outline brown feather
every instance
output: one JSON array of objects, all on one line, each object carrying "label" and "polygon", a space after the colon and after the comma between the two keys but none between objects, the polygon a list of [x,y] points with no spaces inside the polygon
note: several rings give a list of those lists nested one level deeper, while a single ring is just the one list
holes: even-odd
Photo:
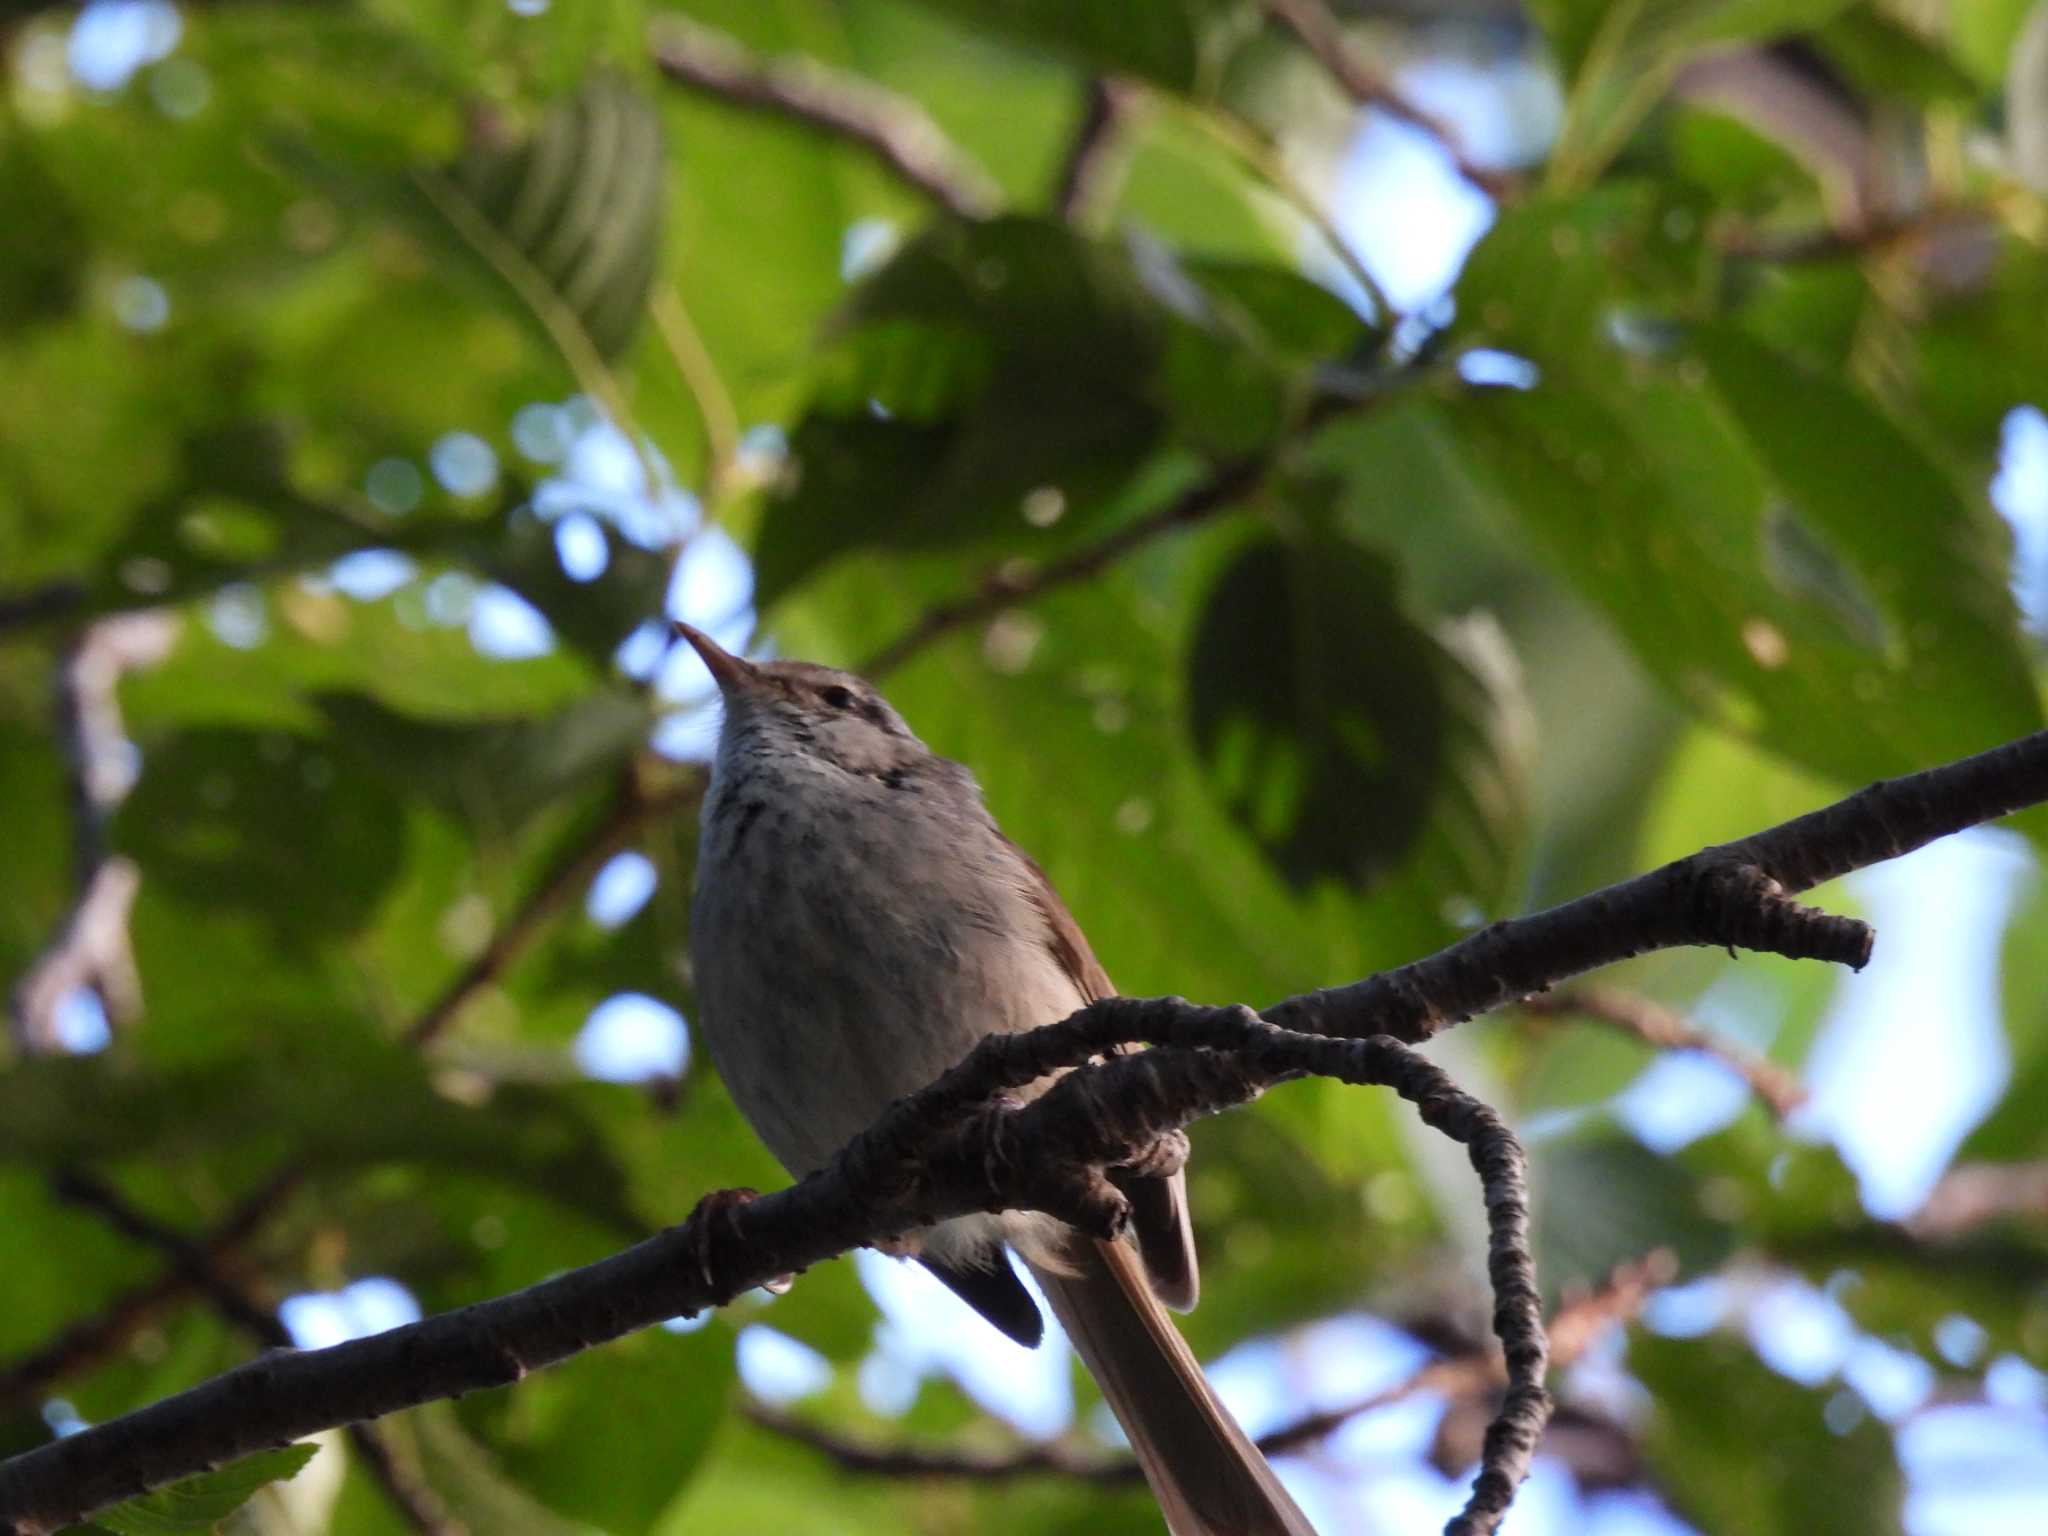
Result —
[{"label": "brown feather", "polygon": [[[1199,1271],[1186,1192],[1185,1171],[1163,1178],[1132,1179],[1121,1183],[1132,1202],[1132,1229],[1153,1293],[1166,1305],[1182,1312],[1192,1310],[1199,1297]],[[1021,849],[1009,844],[1035,883],[1027,893],[1045,920],[1046,945],[1087,1000],[1116,995],[1112,981],[1093,953],[1084,934],[1040,866]]]},{"label": "brown feather", "polygon": [[1189,1349],[1153,1295],[1136,1257],[1125,1244],[1079,1239],[1070,1248],[1071,1266],[1066,1274],[1037,1269],[1037,1277],[1053,1309],[1123,1428],[1165,1517],[1170,1536],[1315,1536],[1311,1526],[1252,1442],[1221,1405]]}]

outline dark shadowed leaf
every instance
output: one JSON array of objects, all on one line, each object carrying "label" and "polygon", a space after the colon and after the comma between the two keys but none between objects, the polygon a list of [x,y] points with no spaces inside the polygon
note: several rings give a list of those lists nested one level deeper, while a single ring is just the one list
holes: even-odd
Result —
[{"label": "dark shadowed leaf", "polygon": [[1339,300],[1293,273],[1244,263],[1181,266],[1173,253],[1149,240],[1088,241],[1057,222],[1015,217],[935,228],[867,281],[844,309],[819,372],[812,408],[792,438],[795,485],[767,508],[756,546],[760,599],[769,604],[826,562],[854,548],[963,548],[1040,556],[1076,542],[1108,520],[1155,450],[1169,442],[1210,460],[1228,460],[1263,449],[1305,403],[1326,340],[1354,350],[1370,336]]},{"label": "dark shadowed leaf", "polygon": [[364,694],[318,694],[312,700],[330,724],[335,742],[400,794],[419,795],[451,815],[499,833],[513,832],[558,798],[615,769],[645,740],[651,717],[643,699],[619,692],[593,692],[550,716],[452,723],[401,713]]},{"label": "dark shadowed leaf", "polygon": [[398,799],[379,780],[348,759],[330,741],[298,733],[204,729],[185,732],[149,750],[145,771],[116,822],[115,840],[183,902],[245,913],[270,928],[280,942],[299,948],[361,927],[402,866],[404,850]]},{"label": "dark shadowed leaf", "polygon": [[1455,825],[1440,848],[1476,899],[1499,889],[1512,860],[1516,806],[1507,789],[1514,773],[1494,752],[1500,700],[1468,656],[1404,615],[1391,568],[1350,547],[1327,540],[1300,545],[1265,538],[1244,549],[1208,596],[1189,659],[1191,726],[1211,787],[1291,882],[1304,887],[1323,877],[1367,887],[1422,846],[1435,816]]},{"label": "dark shadowed leaf", "polygon": [[1237,0],[1168,0],[1161,4],[1101,6],[1089,0],[923,0],[933,9],[945,12],[976,32],[991,31],[1058,55],[1074,63],[1114,73],[1139,75],[1178,90],[1198,91],[1213,84],[1230,48],[1256,31],[1258,10]]},{"label": "dark shadowed leaf", "polygon": [[261,1049],[238,1060],[148,1073],[127,1070],[105,1057],[39,1059],[0,1078],[0,1158],[45,1166],[132,1158],[227,1157],[260,1170],[288,1157],[319,1168],[361,1168],[389,1162],[459,1167],[540,1190],[590,1213],[638,1230],[626,1203],[620,1171],[583,1111],[562,1096],[529,1086],[499,1085],[481,1105],[465,1105],[438,1092],[419,1057],[366,1037],[347,1020],[317,1016],[281,1021]]}]

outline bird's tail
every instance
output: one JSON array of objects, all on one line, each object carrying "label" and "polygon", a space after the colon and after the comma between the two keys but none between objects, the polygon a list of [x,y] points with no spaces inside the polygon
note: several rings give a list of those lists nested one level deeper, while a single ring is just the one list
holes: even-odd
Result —
[{"label": "bird's tail", "polygon": [[1271,1467],[1215,1396],[1192,1354],[1149,1287],[1139,1256],[1127,1244],[1080,1240],[1071,1245],[1072,1269],[1063,1274],[1032,1266],[1051,1305],[1124,1430],[1174,1536],[1316,1536],[1312,1526],[1280,1484]]}]

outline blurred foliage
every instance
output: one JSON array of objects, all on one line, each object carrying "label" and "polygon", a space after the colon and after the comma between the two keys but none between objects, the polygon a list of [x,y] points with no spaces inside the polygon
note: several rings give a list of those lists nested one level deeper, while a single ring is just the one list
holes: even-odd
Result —
[{"label": "blurred foliage", "polygon": [[[659,669],[658,613],[757,628],[781,652],[858,665],[952,605],[1008,594],[910,648],[885,687],[928,742],[975,768],[1003,825],[1045,865],[1125,990],[1261,1003],[1417,957],[1467,930],[2040,726],[2041,649],[2012,598],[2013,539],[1986,494],[2010,412],[2048,402],[2048,211],[2016,150],[2048,110],[2015,54],[2029,7],[1841,0],[1533,0],[1518,19],[1370,22],[1351,39],[1392,80],[1412,61],[1549,69],[1559,92],[1445,306],[1384,314],[1303,209],[1345,198],[1357,119],[1303,46],[1241,0],[697,0],[675,7],[759,56],[920,112],[1000,189],[997,217],[952,219],[846,138],[680,86],[655,67],[664,5],[456,1],[5,8],[0,35],[0,974],[21,977],[65,925],[87,852],[132,859],[141,1011],[85,1056],[25,1031],[0,1074],[0,1228],[10,1234],[0,1371],[159,1275],[167,1262],[53,1193],[52,1170],[87,1164],[160,1222],[202,1235],[288,1166],[297,1192],[237,1250],[238,1273],[271,1299],[389,1274],[432,1311],[510,1291],[681,1217],[704,1189],[779,1180],[704,1063],[639,1087],[589,1081],[570,1049],[593,1007],[622,991],[692,1007],[685,954],[697,766],[661,755],[702,701]],[[856,1479],[742,1414],[734,1337],[756,1314],[823,1357],[833,1383],[800,1411],[852,1435],[999,1451],[1018,1437],[938,1376],[894,1419],[857,1389],[877,1320],[848,1262],[682,1335],[656,1330],[499,1393],[387,1426],[443,1502],[475,1530],[1129,1531],[1147,1519],[1141,1490]],[[1697,1277],[1730,1264],[1827,1285],[1858,1326],[1932,1362],[1941,1321],[1967,1314],[1997,1350],[2048,1360],[2041,1233],[1995,1223],[1942,1247],[1866,1215],[1844,1163],[1759,1111],[1663,1156],[1610,1108],[1651,1056],[1615,1031],[1500,1019],[1445,1042],[1458,1067],[1534,1132],[1544,1284],[1556,1296],[1660,1245]],[[1312,1082],[1194,1132],[1205,1299],[1186,1327],[1201,1353],[1351,1308],[1469,1323],[1483,1253],[1469,1172],[1380,1098]],[[1645,1478],[1703,1532],[1894,1530],[1901,1482],[1890,1436],[1868,1417],[1846,1429],[1736,1338],[1631,1337]],[[47,1398],[104,1419],[221,1370],[248,1347],[190,1297],[0,1406],[0,1449],[43,1439]],[[1697,1005],[1797,1070],[1838,994],[1817,968],[1685,952],[1635,961],[1619,980],[1681,1011]],[[2010,1081],[1962,1155],[2012,1165],[2048,1156],[2043,895],[2024,892],[2003,953]],[[1733,58],[1859,126],[1849,165],[1701,75]],[[108,815],[79,825],[76,730],[51,702],[68,676],[118,704]],[[1063,221],[1056,192],[1095,77],[1129,85],[1087,217]],[[167,614],[170,654],[118,677],[72,665],[103,619]],[[108,1525],[215,1518],[283,1464],[223,1473]],[[353,1459],[317,1502],[332,1531],[408,1529]],[[651,858],[653,896],[625,917],[585,909],[604,851]],[[472,965],[450,1026],[423,1052],[407,1036]]]}]

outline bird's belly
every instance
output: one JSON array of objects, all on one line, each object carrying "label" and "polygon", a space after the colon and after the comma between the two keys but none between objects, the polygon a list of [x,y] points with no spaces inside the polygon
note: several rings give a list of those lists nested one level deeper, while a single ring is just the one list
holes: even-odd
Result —
[{"label": "bird's belly", "polygon": [[747,880],[726,879],[717,861],[705,867],[693,925],[701,1033],[736,1104],[777,1158],[798,1176],[821,1166],[896,1099],[933,1081],[984,1036],[1055,1021],[1084,1001],[1043,943],[1007,911],[949,898],[942,865],[846,828],[770,827],[762,823]]}]

